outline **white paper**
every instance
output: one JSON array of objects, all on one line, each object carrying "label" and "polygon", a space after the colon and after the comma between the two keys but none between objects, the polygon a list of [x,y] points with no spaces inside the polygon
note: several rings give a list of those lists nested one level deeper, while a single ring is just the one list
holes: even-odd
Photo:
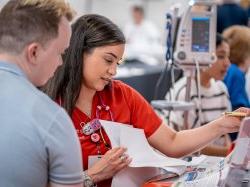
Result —
[{"label": "white paper", "polygon": [[188,161],[189,165],[190,166],[196,166],[200,164],[206,160],[207,158],[207,156],[205,155],[202,155],[198,156],[192,157],[192,159],[189,163]]},{"label": "white paper", "polygon": [[111,187],[137,187],[141,186],[148,180],[154,176],[158,175],[161,173],[160,169],[152,167],[143,167],[135,168],[129,167],[127,168],[122,170],[113,177],[112,183]]},{"label": "white paper", "polygon": [[167,157],[155,151],[149,144],[142,129],[133,128],[133,126],[109,121],[100,120],[101,123],[111,142],[112,147],[127,147],[127,154],[132,158],[132,162],[130,163],[129,167],[121,171],[113,177],[112,183],[112,187],[124,187],[122,186],[136,187],[140,186],[147,180],[157,175],[159,175],[162,170],[160,168],[164,169],[168,171],[177,173],[182,174],[185,170],[186,166],[191,165],[188,162],[178,159]]},{"label": "white paper", "polygon": [[180,159],[171,158],[166,156],[162,156],[162,155],[154,151],[152,147],[149,144],[142,129],[133,128],[132,126],[124,125],[120,123],[113,122],[101,120],[100,121],[110,139],[112,146],[114,145],[124,147],[128,148],[127,149],[127,153],[132,159],[132,161],[129,166],[132,167],[156,167],[179,166],[189,166],[188,162],[184,161]]},{"label": "white paper", "polygon": [[[104,120],[100,120],[101,123],[110,140],[112,148],[119,147],[120,147],[120,135],[121,125],[123,125],[123,124],[115,122],[108,121]],[[126,126],[125,124],[124,126]]]},{"label": "white paper", "polygon": [[246,169],[250,169],[249,167],[250,167],[249,163],[250,161],[250,117],[246,117],[242,122],[236,143],[232,156],[232,160],[231,161],[232,165],[241,167]]},{"label": "white paper", "polygon": [[166,171],[178,174],[179,176],[185,173],[185,172],[187,168],[186,166],[181,166],[173,167],[175,166],[171,167],[161,167],[161,169],[164,169]]},{"label": "white paper", "polygon": [[90,155],[88,158],[88,168],[90,168],[99,161],[102,157],[102,155]]},{"label": "white paper", "polygon": [[187,162],[179,159],[170,158],[170,157],[163,156],[155,151],[153,149],[149,144],[142,129],[133,128],[129,128],[125,127],[120,132],[120,140],[121,146],[129,148],[128,149],[127,154],[133,159],[130,165],[130,167],[156,167],[177,166],[187,166],[188,164]]},{"label": "white paper", "polygon": [[[227,159],[221,160],[218,157],[218,162],[213,163],[213,159],[214,161],[217,160],[212,158],[212,160],[208,157],[207,161],[204,162],[205,169],[204,171],[200,170],[200,169],[204,167],[198,167],[199,169],[197,169],[190,172],[186,173],[178,179],[179,180],[172,185],[174,187],[199,187],[203,186],[208,187],[213,187],[218,186],[221,182],[225,181],[227,175],[229,171],[229,166],[226,162]],[[212,163],[212,165],[207,166],[208,163]]]},{"label": "white paper", "polygon": [[248,148],[250,139],[248,138],[238,138],[237,141],[234,152],[233,151],[232,163],[238,165],[243,165],[248,152]]},{"label": "white paper", "polygon": [[216,173],[217,174],[212,174],[210,175],[205,178],[203,178],[198,180],[183,182],[178,182],[174,184],[173,183],[173,187],[177,186],[180,187],[203,187],[201,186],[208,187],[216,187],[218,183],[219,179],[219,175]]}]

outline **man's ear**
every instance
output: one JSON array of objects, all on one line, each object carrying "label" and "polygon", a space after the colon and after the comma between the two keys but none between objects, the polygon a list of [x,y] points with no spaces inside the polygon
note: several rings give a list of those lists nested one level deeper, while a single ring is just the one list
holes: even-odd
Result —
[{"label": "man's ear", "polygon": [[41,46],[39,45],[41,44],[36,43],[32,43],[28,45],[26,49],[26,55],[28,62],[29,62],[34,65],[36,64],[39,51]]}]

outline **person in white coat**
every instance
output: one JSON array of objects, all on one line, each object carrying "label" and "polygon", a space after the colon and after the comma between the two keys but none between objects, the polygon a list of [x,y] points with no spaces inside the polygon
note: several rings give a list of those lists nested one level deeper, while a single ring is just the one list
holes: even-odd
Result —
[{"label": "person in white coat", "polygon": [[163,61],[164,57],[164,53],[165,51],[163,46],[160,41],[161,36],[159,31],[157,27],[151,22],[150,21],[145,19],[144,9],[140,6],[133,6],[132,11],[132,15],[133,21],[125,25],[124,32],[126,39],[127,42],[125,52],[125,60],[129,62],[130,61],[138,61],[153,65],[157,64]]}]

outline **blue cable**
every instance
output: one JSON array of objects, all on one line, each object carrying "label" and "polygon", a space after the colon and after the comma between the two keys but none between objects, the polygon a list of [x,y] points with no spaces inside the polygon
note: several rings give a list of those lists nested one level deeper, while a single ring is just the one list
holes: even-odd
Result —
[{"label": "blue cable", "polygon": [[168,34],[166,42],[166,48],[167,46],[166,54],[166,58],[165,56],[167,63],[171,58],[172,60],[172,16],[168,13],[166,16],[167,21],[166,28],[167,32],[168,30]]}]

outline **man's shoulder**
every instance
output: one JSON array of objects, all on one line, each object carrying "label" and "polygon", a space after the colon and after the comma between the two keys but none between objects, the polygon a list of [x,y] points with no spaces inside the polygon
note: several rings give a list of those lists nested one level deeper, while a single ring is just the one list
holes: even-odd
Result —
[{"label": "man's shoulder", "polygon": [[[26,103],[29,105],[30,105],[30,107],[36,108],[42,112],[44,112],[48,113],[57,111],[60,107],[53,101],[44,93],[37,88],[35,87],[30,83],[30,85],[24,85],[23,93],[21,94],[26,95],[27,95],[27,100],[30,101]],[[29,84],[28,82],[27,84]]]},{"label": "man's shoulder", "polygon": [[8,76],[0,78],[0,90],[4,90],[5,91],[0,93],[0,96],[5,104],[5,108],[15,112],[15,111],[23,115],[23,118],[27,118],[34,117],[36,121],[37,116],[38,117],[37,113],[45,118],[51,118],[57,113],[60,108],[56,103],[52,101],[49,97],[42,92],[26,79],[22,77],[17,77],[10,75],[12,76],[6,75]]},{"label": "man's shoulder", "polygon": [[42,123],[46,123],[48,125],[43,125],[44,128],[51,128],[52,124],[54,126],[59,126],[62,124],[66,123],[70,123],[69,120],[70,119],[65,110],[59,106],[56,102],[52,101],[47,95],[42,92],[38,90],[37,89],[34,93],[34,99],[33,103],[30,105],[33,115],[32,113],[32,117],[36,120],[36,122],[40,124]]}]

